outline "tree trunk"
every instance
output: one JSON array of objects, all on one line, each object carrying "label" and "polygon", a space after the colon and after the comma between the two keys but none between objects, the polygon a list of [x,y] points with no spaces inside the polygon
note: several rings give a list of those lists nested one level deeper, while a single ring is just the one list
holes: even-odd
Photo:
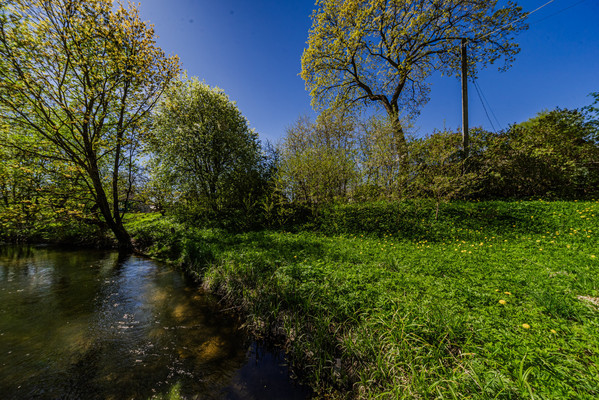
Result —
[{"label": "tree trunk", "polygon": [[394,114],[390,115],[393,126],[394,136],[394,140],[396,148],[395,150],[402,160],[407,162],[407,141],[405,135],[399,116],[399,115],[396,111]]},{"label": "tree trunk", "polygon": [[400,159],[400,164],[402,167],[407,164],[407,142],[400,118],[399,113],[399,108],[397,104],[393,104],[387,101],[383,103],[387,112],[390,122],[391,122],[394,135],[394,144],[395,148],[393,149],[398,155]]},{"label": "tree trunk", "polygon": [[133,250],[133,246],[130,235],[128,234],[121,221],[115,225],[115,229],[113,229],[113,232],[117,238],[119,252],[129,252]]},{"label": "tree trunk", "polygon": [[109,203],[101,181],[98,169],[95,160],[90,160],[91,167],[89,171],[89,175],[92,181],[95,193],[96,203],[109,228],[114,234],[117,240],[119,251],[131,251],[133,247],[130,236],[124,227],[121,218],[115,220],[113,213],[117,216],[119,212],[118,208],[111,211]]},{"label": "tree trunk", "polygon": [[390,175],[387,179],[395,181],[395,188],[391,189],[392,185],[388,183],[388,195],[392,194],[396,190],[398,195],[402,196],[404,191],[407,189],[407,179],[409,163],[408,154],[408,146],[403,127],[400,120],[398,107],[397,104],[386,103],[386,108],[391,125],[391,127],[393,134],[391,148],[389,149],[392,153],[393,159],[392,159]]}]

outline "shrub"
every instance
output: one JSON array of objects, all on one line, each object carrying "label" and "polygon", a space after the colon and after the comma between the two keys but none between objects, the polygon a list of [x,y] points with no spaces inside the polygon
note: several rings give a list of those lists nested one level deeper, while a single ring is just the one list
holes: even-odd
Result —
[{"label": "shrub", "polygon": [[575,198],[591,198],[599,193],[599,165],[596,161],[599,157],[599,146],[596,127],[578,110],[557,109],[540,113],[528,121],[513,126],[509,129],[496,135],[490,135],[485,138],[484,150],[476,159],[477,166],[489,169],[481,186],[480,197],[522,198],[527,197],[542,197],[570,199]]}]

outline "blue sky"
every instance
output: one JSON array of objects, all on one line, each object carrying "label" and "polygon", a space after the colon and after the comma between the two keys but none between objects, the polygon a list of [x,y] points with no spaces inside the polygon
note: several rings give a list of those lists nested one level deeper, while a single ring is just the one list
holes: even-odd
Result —
[{"label": "blue sky", "polygon": [[[224,90],[239,108],[262,139],[276,142],[284,135],[285,129],[301,115],[315,115],[310,105],[310,97],[300,76],[302,54],[311,24],[310,16],[314,6],[314,0],[141,0],[139,8],[143,19],[154,24],[160,46],[169,54],[178,54],[187,73]],[[490,106],[489,114],[495,129],[506,128],[509,124],[524,121],[543,109],[576,108],[589,104],[588,94],[599,89],[599,0],[555,0],[529,17],[530,28],[517,37],[522,49],[512,68],[506,72],[500,72],[492,65],[479,75],[478,84]],[[432,85],[431,99],[415,122],[416,134],[423,135],[435,129],[457,129],[461,126],[460,83],[456,78],[433,76],[430,81]],[[470,125],[493,129],[485,113],[474,86],[469,85]],[[530,12],[549,0],[522,0],[517,3]]]}]

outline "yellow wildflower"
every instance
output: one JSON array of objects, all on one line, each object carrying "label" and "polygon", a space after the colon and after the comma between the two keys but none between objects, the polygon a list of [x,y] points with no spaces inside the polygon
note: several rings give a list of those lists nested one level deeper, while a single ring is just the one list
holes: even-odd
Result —
[{"label": "yellow wildflower", "polygon": [[521,325],[523,326],[522,327],[525,329],[530,329],[531,327],[529,324],[525,323]]}]

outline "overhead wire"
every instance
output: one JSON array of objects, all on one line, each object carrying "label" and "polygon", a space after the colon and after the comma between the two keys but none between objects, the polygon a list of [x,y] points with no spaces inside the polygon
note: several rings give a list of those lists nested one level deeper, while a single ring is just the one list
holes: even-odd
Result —
[{"label": "overhead wire", "polygon": [[[498,28],[493,31],[486,34],[475,39],[476,40],[484,39],[485,38],[505,28],[506,27],[519,22],[527,18],[534,13],[540,10],[550,4],[554,2],[556,0],[551,0],[532,11],[528,13],[527,13],[522,17],[515,21],[513,21],[502,26]],[[584,1],[586,0],[581,0]]]},{"label": "overhead wire", "polygon": [[484,92],[480,86],[481,85],[478,85],[482,96],[484,101],[485,101],[492,115],[500,130],[504,128],[503,127],[501,123],[496,116],[488,100],[487,100],[485,95]]},{"label": "overhead wire", "polygon": [[[475,38],[475,40],[483,39],[497,32],[510,25],[514,24],[523,20],[530,17],[531,15],[545,7],[554,2],[556,0],[551,0],[536,8],[530,12],[526,13],[526,15],[519,19],[515,21],[506,24],[498,28],[491,32],[479,37]],[[588,0],[581,0],[577,2],[546,16],[545,17],[535,21],[533,21],[528,25],[533,25],[543,21],[563,12],[580,4]]]},{"label": "overhead wire", "polygon": [[476,81],[473,81],[474,85],[486,115],[489,121],[494,132],[495,133],[497,133],[497,131],[490,117],[482,97],[480,89]]},{"label": "overhead wire", "polygon": [[535,21],[534,21],[529,24],[536,24],[552,17],[563,12],[580,4],[588,0],[581,0],[573,4],[546,16],[545,17]]},{"label": "overhead wire", "polygon": [[[472,80],[486,115],[493,129],[496,134],[496,130],[487,110],[487,106],[496,121],[501,130],[502,125],[497,118],[490,104],[484,95],[480,86],[476,80]],[[510,25],[521,21],[529,17],[534,13],[554,2],[556,0],[550,0],[532,11],[528,13],[523,17],[516,21],[510,22],[491,32],[476,39],[482,39]],[[578,5],[588,0],[581,0],[577,2],[546,16],[544,18],[531,22],[529,25],[536,24],[552,17]]]}]

